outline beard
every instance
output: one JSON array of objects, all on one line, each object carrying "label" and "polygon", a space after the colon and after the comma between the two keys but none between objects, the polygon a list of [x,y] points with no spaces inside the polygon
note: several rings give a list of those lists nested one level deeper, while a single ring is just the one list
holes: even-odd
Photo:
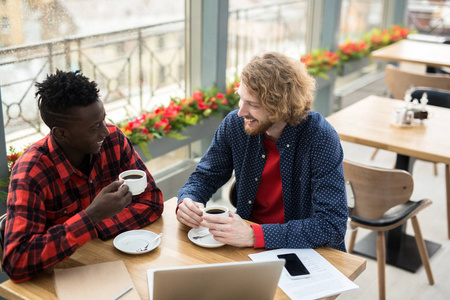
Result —
[{"label": "beard", "polygon": [[244,128],[247,134],[250,135],[256,135],[265,133],[274,123],[269,120],[264,120],[266,121],[255,121],[259,123],[258,124],[256,127],[250,127],[248,124],[244,123]]}]

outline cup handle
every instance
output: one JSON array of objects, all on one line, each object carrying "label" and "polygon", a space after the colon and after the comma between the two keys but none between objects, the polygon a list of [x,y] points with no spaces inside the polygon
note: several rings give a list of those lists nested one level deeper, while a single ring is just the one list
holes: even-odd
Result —
[{"label": "cup handle", "polygon": [[125,184],[126,186],[126,182],[125,182],[121,184],[118,189],[119,191]]}]

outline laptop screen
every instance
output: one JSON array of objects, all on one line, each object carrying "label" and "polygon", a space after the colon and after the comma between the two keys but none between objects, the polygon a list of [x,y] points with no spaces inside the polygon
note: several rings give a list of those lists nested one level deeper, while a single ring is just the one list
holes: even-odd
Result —
[{"label": "laptop screen", "polygon": [[265,299],[273,299],[281,273],[284,264],[284,260],[273,260],[275,261],[256,262],[250,261],[177,267],[158,269],[147,269],[150,300],[183,299],[213,299],[217,300],[224,299],[241,299],[239,298],[264,300]]}]

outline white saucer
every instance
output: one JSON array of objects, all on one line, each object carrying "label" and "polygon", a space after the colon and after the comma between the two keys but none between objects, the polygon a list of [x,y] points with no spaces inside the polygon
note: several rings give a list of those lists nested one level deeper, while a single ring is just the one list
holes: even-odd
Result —
[{"label": "white saucer", "polygon": [[143,254],[151,251],[157,247],[161,242],[161,238],[158,239],[150,245],[148,246],[147,250],[143,251],[136,251],[145,246],[159,235],[151,231],[143,230],[132,230],[130,231],[124,232],[115,237],[113,244],[117,249],[123,252],[130,254]]},{"label": "white saucer", "polygon": [[207,248],[215,248],[220,247],[226,245],[223,243],[219,242],[215,240],[211,234],[208,235],[202,238],[197,239],[193,239],[193,237],[205,234],[209,231],[205,228],[201,228],[197,229],[193,228],[188,232],[188,237],[194,244]]}]

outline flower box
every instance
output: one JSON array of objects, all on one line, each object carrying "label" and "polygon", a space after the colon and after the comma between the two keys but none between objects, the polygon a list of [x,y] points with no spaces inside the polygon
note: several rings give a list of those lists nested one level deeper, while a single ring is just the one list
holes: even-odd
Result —
[{"label": "flower box", "polygon": [[210,117],[203,120],[202,122],[192,126],[186,127],[186,130],[180,133],[186,138],[182,139],[177,139],[167,136],[134,146],[136,151],[141,157],[143,159],[150,159],[158,157],[199,140],[206,138],[212,138],[218,126],[219,126],[223,118],[215,117]]},{"label": "flower box", "polygon": [[337,74],[336,68],[326,72],[328,79],[321,77],[316,77],[316,91],[315,98],[313,106],[313,110],[318,112],[325,117],[331,114],[334,103],[334,85],[336,80]]},{"label": "flower box", "polygon": [[344,63],[340,66],[339,71],[339,76],[346,76],[350,74],[358,71],[367,66],[371,63],[369,56],[367,56],[359,59],[351,60]]},{"label": "flower box", "polygon": [[316,84],[317,90],[318,90],[331,85],[334,84],[335,81],[337,76],[337,72],[335,69],[331,69],[326,72],[326,77],[328,78],[320,77],[321,76],[316,77]]}]

